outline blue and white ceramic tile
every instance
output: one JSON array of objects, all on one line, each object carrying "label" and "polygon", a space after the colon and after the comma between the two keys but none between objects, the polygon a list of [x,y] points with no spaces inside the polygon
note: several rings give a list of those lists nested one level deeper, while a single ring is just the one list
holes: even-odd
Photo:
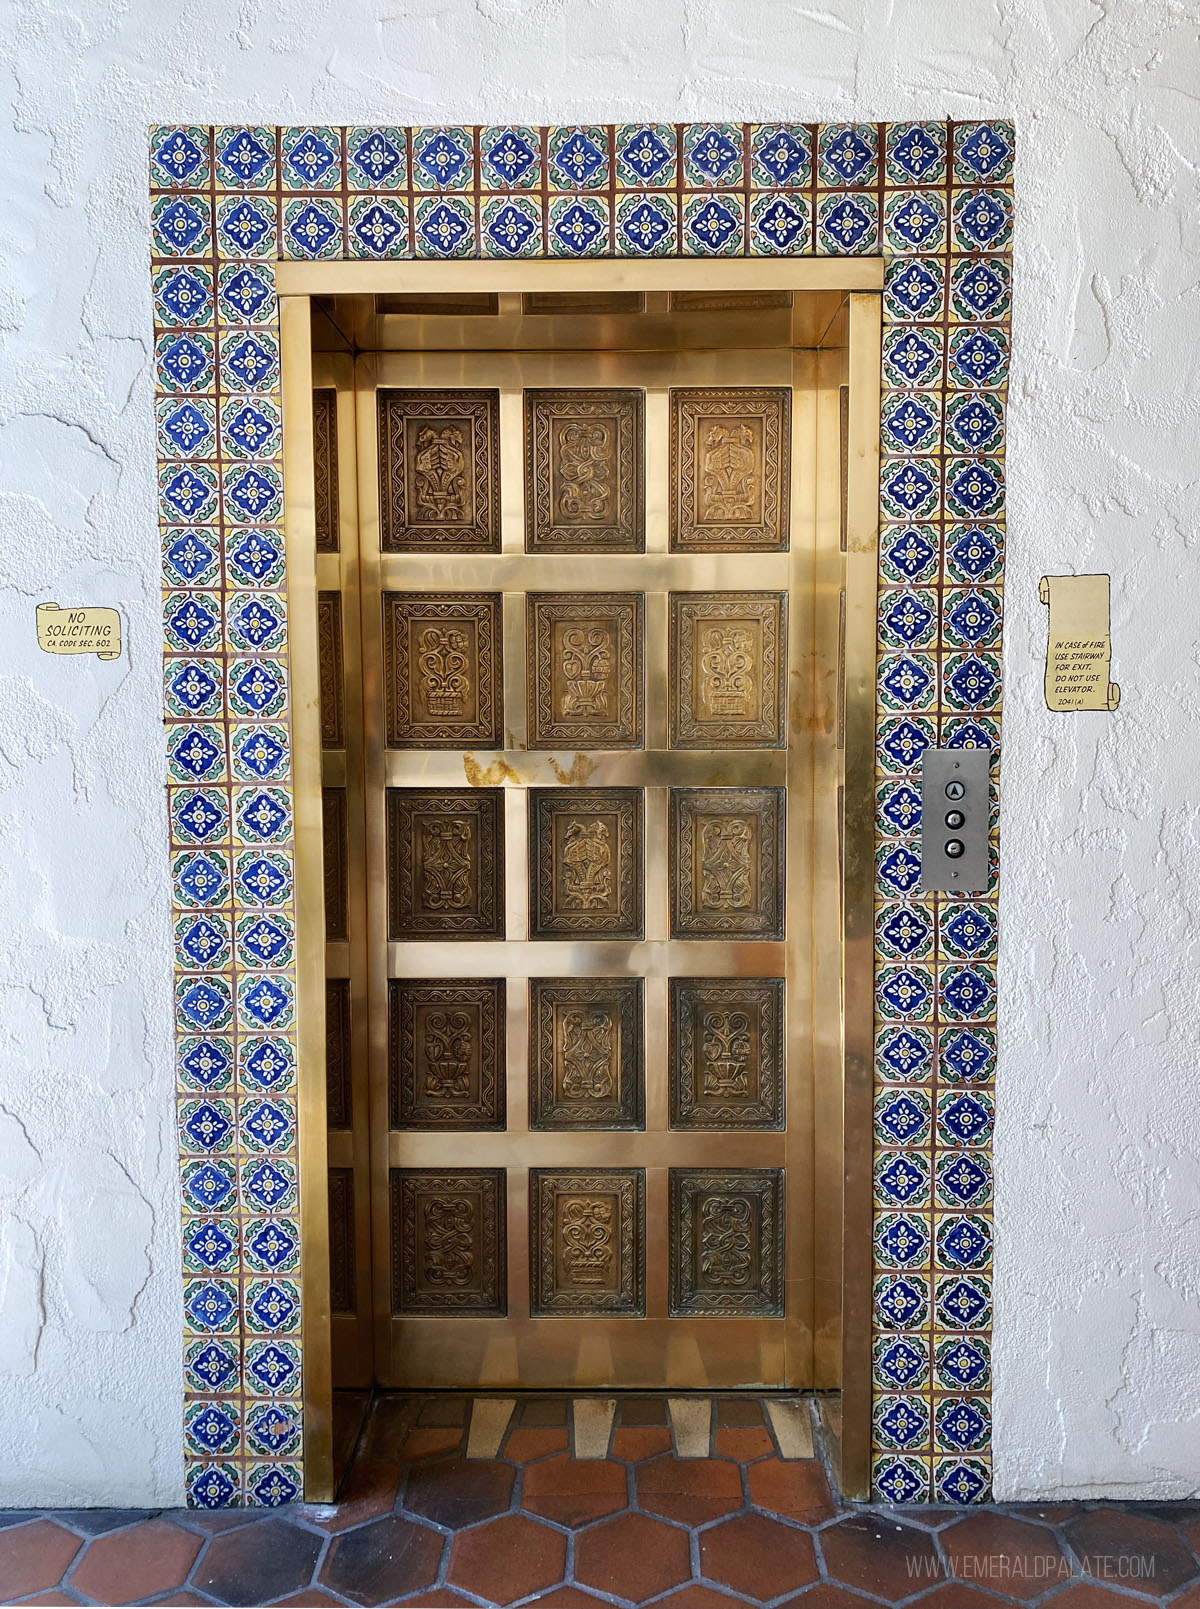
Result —
[{"label": "blue and white ceramic tile", "polygon": [[404,190],[408,183],[407,130],[395,127],[349,127],[346,134],[346,182],[348,191],[387,192]]},{"label": "blue and white ceramic tile", "polygon": [[223,255],[273,259],[278,253],[278,209],[273,196],[229,194],[219,198],[217,209],[217,233]]},{"label": "blue and white ceramic tile", "polygon": [[211,170],[211,130],[205,127],[191,126],[166,126],[152,129],[150,143],[150,179],[152,188],[174,188],[201,189],[208,183]]},{"label": "blue and white ceramic tile", "polygon": [[670,189],[675,185],[678,168],[677,138],[675,129],[669,124],[634,124],[617,127],[615,131],[616,179],[618,186],[624,189]]},{"label": "blue and white ceramic tile", "polygon": [[343,183],[341,136],[339,130],[329,127],[310,127],[287,127],[280,131],[281,165],[281,183],[284,191],[328,191],[340,189]]},{"label": "blue and white ceramic tile", "polygon": [[363,195],[349,203],[348,256],[380,260],[403,258],[411,254],[409,209],[404,200],[391,194]]}]

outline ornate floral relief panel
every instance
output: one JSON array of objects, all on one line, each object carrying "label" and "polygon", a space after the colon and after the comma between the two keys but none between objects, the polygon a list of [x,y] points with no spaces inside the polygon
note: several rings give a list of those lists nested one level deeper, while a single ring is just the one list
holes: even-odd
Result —
[{"label": "ornate floral relief panel", "polygon": [[538,1317],[605,1315],[645,1316],[645,1177],[643,1169],[532,1169],[529,1176],[531,1312]]},{"label": "ornate floral relief panel", "polygon": [[388,789],[387,820],[390,937],[395,940],[441,937],[496,938],[504,936],[504,870],[503,795],[500,789],[431,790],[425,789]]},{"label": "ornate floral relief panel", "polygon": [[643,794],[639,788],[529,790],[530,852],[530,933],[535,939],[565,936],[641,939],[643,927]]},{"label": "ornate floral relief panel", "polygon": [[437,593],[387,593],[383,595],[385,696],[388,746],[396,748],[497,748],[503,743],[502,599],[500,594]]},{"label": "ornate floral relief panel", "polygon": [[683,749],[764,748],[786,746],[787,634],[787,595],[783,593],[671,593],[670,598],[670,746]]},{"label": "ornate floral relief panel", "polygon": [[318,387],[314,392],[314,475],[316,546],[318,552],[337,553],[340,548],[338,467],[336,429],[336,390]]},{"label": "ornate floral relief panel", "polygon": [[671,1168],[669,1182],[669,1312],[675,1317],[698,1315],[783,1315],[785,1275],[785,1176],[782,1168],[711,1170]]},{"label": "ornate floral relief panel", "polygon": [[438,982],[389,980],[388,1066],[391,1125],[392,1129],[465,1130],[503,1130],[505,1126],[505,980],[448,979]]},{"label": "ornate floral relief panel", "polygon": [[327,787],[322,789],[323,823],[323,852],[325,935],[328,942],[345,942],[348,938],[349,910],[348,871],[347,801],[345,788]]},{"label": "ornate floral relief panel", "polygon": [[534,979],[530,980],[530,1128],[541,1130],[592,1130],[644,1128],[643,990],[642,979]]},{"label": "ornate floral relief panel", "polygon": [[679,977],[669,980],[669,1082],[670,1124],[673,1129],[782,1129],[784,1125],[784,979],[728,979]]},{"label": "ornate floral relief panel", "polygon": [[528,552],[642,552],[645,546],[643,442],[644,402],[641,391],[586,389],[560,390],[525,390],[526,476],[526,547]]},{"label": "ornate floral relief panel", "polygon": [[328,1170],[329,1191],[330,1265],[330,1308],[333,1313],[354,1313],[357,1303],[354,1173],[350,1167],[333,1167]]},{"label": "ornate floral relief panel", "polygon": [[631,749],[642,745],[644,600],[640,593],[584,594],[527,594],[527,695],[529,748]]},{"label": "ornate floral relief panel", "polygon": [[384,390],[379,393],[379,431],[381,544],[385,552],[440,551],[483,552],[500,550],[498,398],[496,391],[457,391]]},{"label": "ornate floral relief panel", "polygon": [[411,1169],[392,1169],[390,1177],[393,1312],[409,1315],[457,1313],[501,1318],[506,1313],[506,1202],[504,1169]]},{"label": "ornate floral relief panel", "polygon": [[326,748],[340,748],[344,746],[345,721],[341,594],[335,591],[318,592],[318,647],[320,671],[321,733],[322,746]]},{"label": "ornate floral relief panel", "polygon": [[671,391],[671,549],[677,551],[785,551],[789,545],[791,394],[789,388],[678,388]]},{"label": "ornate floral relief panel", "polygon": [[781,788],[670,789],[669,833],[670,916],[672,937],[781,939],[784,934],[784,865],[785,791]]},{"label": "ornate floral relief panel", "polygon": [[349,1130],[352,1126],[353,1112],[351,1070],[351,1031],[350,982],[348,978],[326,979],[326,1091],[328,1128]]}]

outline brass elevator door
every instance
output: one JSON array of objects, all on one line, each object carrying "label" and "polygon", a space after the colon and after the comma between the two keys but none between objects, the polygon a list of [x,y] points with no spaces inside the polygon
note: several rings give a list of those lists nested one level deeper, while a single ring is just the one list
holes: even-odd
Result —
[{"label": "brass elevator door", "polygon": [[[564,346],[367,352],[347,364],[336,407],[357,448],[357,532],[344,527],[336,596],[338,649],[361,659],[361,702],[346,694],[341,810],[347,959],[331,1001],[358,1024],[366,1112],[354,1115],[360,1202],[341,1243],[370,1241],[374,1380],[387,1387],[531,1388],[804,1386],[814,1384],[813,690],[819,608],[813,566],[822,507],[817,487],[818,353],[790,345],[721,347],[701,320],[704,342],[587,347],[585,319]],[[358,1355],[366,1356],[366,1294],[358,1289]]]}]

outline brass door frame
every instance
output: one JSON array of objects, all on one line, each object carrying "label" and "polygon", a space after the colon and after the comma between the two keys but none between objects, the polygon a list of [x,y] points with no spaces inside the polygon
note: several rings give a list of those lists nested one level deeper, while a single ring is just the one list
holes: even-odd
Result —
[{"label": "brass door frame", "polygon": [[[306,1499],[332,1497],[332,1394],[325,1060],[325,963],[313,425],[313,297],[346,294],[466,291],[781,290],[841,292],[848,394],[839,425],[844,469],[839,541],[817,541],[814,589],[843,591],[835,641],[816,642],[813,744],[819,788],[822,766],[841,764],[844,804],[840,826],[833,820],[833,857],[823,854],[818,823],[813,846],[813,864],[838,865],[837,838],[841,838],[841,966],[815,945],[814,1022],[818,1116],[814,1186],[842,1199],[841,1276],[837,1244],[817,1248],[818,1298],[840,1295],[840,1313],[816,1339],[842,1366],[841,1484],[846,1496],[865,1496],[869,1487],[871,1271],[871,1074],[872,1058],[875,637],[882,259],[663,260],[650,262],[279,263],[284,439],[296,849],[296,899]],[[841,1077],[821,1080],[821,1066],[836,1068]]]}]

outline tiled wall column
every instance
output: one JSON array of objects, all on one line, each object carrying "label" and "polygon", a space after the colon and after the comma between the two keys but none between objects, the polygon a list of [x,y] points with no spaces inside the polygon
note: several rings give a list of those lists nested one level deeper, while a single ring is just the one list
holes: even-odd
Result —
[{"label": "tiled wall column", "polygon": [[919,759],[931,742],[997,749],[999,733],[1004,410],[1010,289],[1012,127],[994,123],[605,125],[412,128],[157,128],[151,132],[151,201],[171,850],[175,907],[178,1103],[184,1203],[188,1498],[199,1506],[283,1504],[301,1495],[299,1314],[290,758],[275,259],[308,258],[884,255],[888,263],[884,307],[878,721],[875,1487],[889,1501],[979,1501],[990,1495],[991,1137],[995,1025],[995,858],[989,894],[966,901],[918,895]]}]

